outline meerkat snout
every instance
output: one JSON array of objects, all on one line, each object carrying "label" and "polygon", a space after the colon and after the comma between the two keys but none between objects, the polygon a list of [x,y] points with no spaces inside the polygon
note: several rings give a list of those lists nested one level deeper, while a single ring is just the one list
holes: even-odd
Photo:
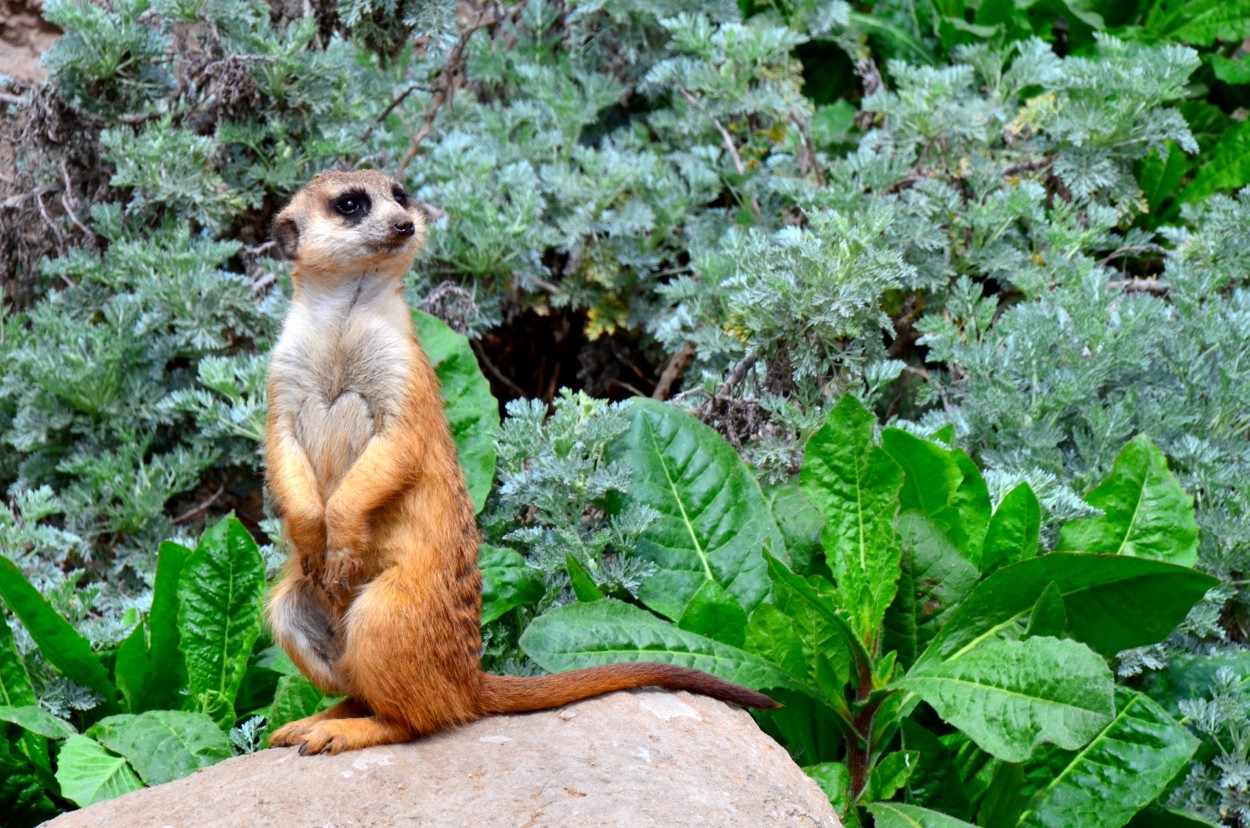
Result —
[{"label": "meerkat snout", "polygon": [[415,205],[400,183],[377,171],[322,172],[297,193],[279,214],[274,224],[273,237],[281,254],[298,264],[300,273],[306,277],[340,278],[343,274],[381,272],[397,276],[406,271],[423,244],[425,236],[424,214]]}]

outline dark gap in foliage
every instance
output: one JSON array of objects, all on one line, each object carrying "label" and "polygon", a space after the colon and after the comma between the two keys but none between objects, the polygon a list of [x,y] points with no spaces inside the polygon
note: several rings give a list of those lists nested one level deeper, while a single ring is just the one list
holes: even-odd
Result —
[{"label": "dark gap in foliage", "polygon": [[482,335],[478,340],[479,356],[487,365],[485,373],[502,411],[508,401],[519,398],[538,398],[549,404],[561,387],[577,389],[581,384],[578,377],[579,355],[586,341],[584,333],[585,313],[553,308],[544,315],[530,309],[515,311],[504,319],[500,325]]}]

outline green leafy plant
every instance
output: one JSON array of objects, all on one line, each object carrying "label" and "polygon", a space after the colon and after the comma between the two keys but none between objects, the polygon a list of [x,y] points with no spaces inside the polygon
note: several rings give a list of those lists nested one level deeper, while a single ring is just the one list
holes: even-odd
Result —
[{"label": "green leafy plant", "polygon": [[[1026,483],[994,506],[979,472],[962,451],[891,428],[875,444],[873,417],[848,395],[806,446],[800,490],[823,519],[822,555],[804,573],[793,570],[761,493],[725,496],[708,464],[728,447],[718,436],[671,408],[637,403],[630,408],[647,445],[661,469],[698,470],[692,475],[644,473],[653,485],[668,480],[663,497],[682,507],[670,526],[656,525],[667,567],[686,586],[639,594],[648,609],[605,600],[562,607],[535,619],[520,640],[527,654],[546,669],[557,670],[631,657],[694,666],[781,696],[788,707],[761,716],[821,784],[848,823],[859,824],[862,805],[882,824],[911,815],[931,823],[1124,825],[1134,813],[1158,801],[1198,746],[1181,724],[1143,693],[1115,686],[1108,661],[1120,651],[1163,639],[1216,581],[1172,560],[1193,557],[1192,515],[1172,526],[1168,510],[1192,507],[1154,448],[1142,440],[1127,447],[1115,472],[1099,491],[1137,491],[1141,507],[1136,515],[1113,508],[1104,493],[1090,496],[1108,506],[1104,516],[1066,523],[1064,539],[1117,537],[1115,555],[1093,548],[1039,555],[1040,510]],[[711,526],[740,528],[726,553]],[[1130,537],[1153,537],[1156,543],[1123,544]],[[683,605],[670,603],[676,593],[691,596]],[[755,504],[754,520],[736,512]]]},{"label": "green leafy plant", "polygon": [[235,754],[226,732],[237,722],[236,703],[246,703],[239,693],[261,631],[259,605],[264,585],[264,567],[258,548],[243,525],[229,518],[208,531],[194,551],[171,542],[161,546],[152,609],[117,650],[109,663],[32,589],[10,560],[0,560],[0,596],[37,643],[40,654],[70,679],[96,692],[100,703],[76,723],[83,731],[37,707],[34,687],[10,639],[0,649],[6,706],[0,708],[0,720],[10,723],[9,757],[19,758],[10,786],[39,794],[15,797],[21,823],[53,815],[65,801],[82,807],[151,784],[160,784]]}]

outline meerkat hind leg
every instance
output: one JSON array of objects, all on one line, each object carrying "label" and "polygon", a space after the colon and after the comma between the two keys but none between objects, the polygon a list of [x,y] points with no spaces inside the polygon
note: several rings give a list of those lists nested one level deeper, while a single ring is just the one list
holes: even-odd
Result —
[{"label": "meerkat hind leg", "polygon": [[270,736],[270,747],[292,746],[303,742],[307,733],[319,723],[339,719],[356,718],[368,716],[372,713],[365,704],[356,698],[348,697],[327,709],[284,725]]},{"label": "meerkat hind leg", "polygon": [[341,718],[315,723],[301,738],[300,754],[328,752],[334,754],[344,751],[409,741],[417,735],[409,727],[374,716],[355,718]]}]

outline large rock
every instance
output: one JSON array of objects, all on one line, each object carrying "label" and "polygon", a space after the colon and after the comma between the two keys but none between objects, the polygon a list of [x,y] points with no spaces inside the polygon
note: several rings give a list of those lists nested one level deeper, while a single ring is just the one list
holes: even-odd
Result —
[{"label": "large rock", "polygon": [[58,818],[46,824],[57,828],[84,827],[188,826],[460,826],[512,828],[546,826],[763,826],[841,826],[822,792],[745,712],[707,698],[680,692],[644,690],[615,694],[536,714],[493,717],[416,742],[330,756],[300,757],[294,748],[269,750],[229,760],[175,782],[139,791]]}]

